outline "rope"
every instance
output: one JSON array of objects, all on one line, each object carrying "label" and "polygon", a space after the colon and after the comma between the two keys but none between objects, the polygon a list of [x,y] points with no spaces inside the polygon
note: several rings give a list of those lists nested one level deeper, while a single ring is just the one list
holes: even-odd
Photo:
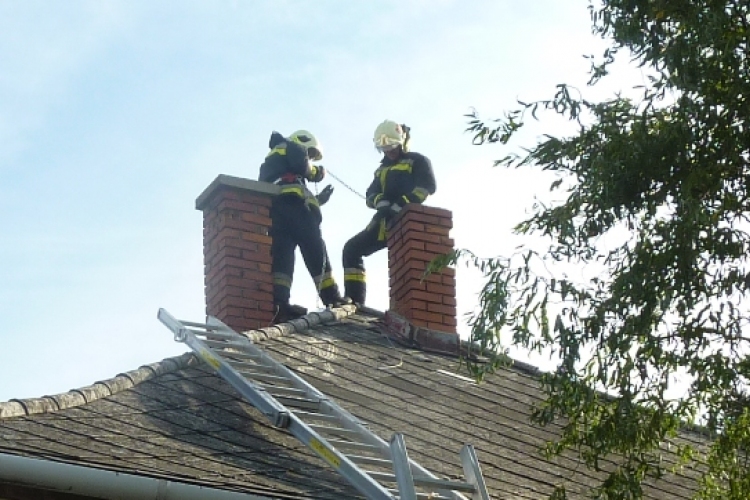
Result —
[{"label": "rope", "polygon": [[[366,197],[357,191],[333,173],[330,169],[326,168],[326,173],[332,177],[350,191],[364,200],[366,200]],[[320,297],[320,293],[322,288],[322,279],[321,282],[316,285],[317,293],[316,306],[319,308],[324,305]],[[324,255],[321,272],[321,276],[325,274],[325,270],[327,261]],[[268,326],[272,325],[279,313],[277,308],[271,321]],[[319,195],[318,188],[318,183],[313,183],[315,190],[315,196]]]},{"label": "rope", "polygon": [[326,168],[326,172],[330,175],[341,184],[350,191],[364,200],[366,200],[366,197],[357,191],[349,185],[334,174],[330,169]]},{"label": "rope", "polygon": [[[364,200],[367,198],[356,190],[333,173],[330,169],[326,168],[326,173],[332,177],[336,180],[346,188],[353,193]],[[318,297],[316,305],[320,305],[322,301],[320,298],[320,285],[322,285],[322,280],[318,287]],[[324,256],[323,263],[323,267],[321,275],[325,273],[326,260]],[[316,196],[317,194],[318,188],[317,183],[315,184]]]},{"label": "rope", "polygon": [[[320,281],[317,283],[316,288],[317,295],[316,300],[316,307],[321,309],[321,304],[324,308],[325,304],[322,304],[322,298],[321,300],[320,295],[322,288],[322,283],[323,279],[322,278],[325,273],[326,263],[326,253],[324,252],[322,264],[322,268],[319,276],[321,277]],[[318,189],[318,183],[316,182],[314,183],[315,193],[316,198],[319,194]],[[322,214],[322,207],[321,212]]]}]

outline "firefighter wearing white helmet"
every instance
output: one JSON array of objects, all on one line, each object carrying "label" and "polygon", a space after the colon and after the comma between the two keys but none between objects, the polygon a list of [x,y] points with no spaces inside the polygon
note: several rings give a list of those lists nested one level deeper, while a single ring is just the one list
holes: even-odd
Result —
[{"label": "firefighter wearing white helmet", "polygon": [[311,161],[318,161],[322,160],[322,149],[317,139],[313,134],[306,130],[298,130],[290,135],[289,139],[294,142],[302,146],[306,149],[308,156]]},{"label": "firefighter wearing white helmet", "polygon": [[307,182],[321,182],[325,176],[325,168],[310,162],[322,160],[322,149],[316,137],[307,130],[298,130],[286,138],[276,131],[272,133],[269,143],[270,150],[260,168],[259,181],[277,184],[280,188],[280,194],[274,198],[270,212],[272,221],[271,242],[274,304],[276,308],[275,322],[283,322],[306,314],[307,309],[289,303],[293,272],[295,249],[299,246],[309,271],[316,285],[320,297],[325,305],[331,306],[343,303],[337,286],[332,276],[332,271],[320,227],[322,217],[320,206],[329,200],[333,188],[328,186],[317,196],[313,195],[307,187]]},{"label": "firefighter wearing white helmet", "polygon": [[345,295],[358,304],[363,305],[366,298],[366,287],[364,258],[386,247],[386,232],[389,221],[408,203],[421,203],[436,190],[436,183],[430,160],[424,155],[409,151],[410,129],[406,126],[387,119],[376,127],[373,139],[375,148],[384,155],[371,183],[366,192],[366,203],[369,208],[376,209],[376,213],[365,229],[350,239],[344,246],[343,255]]},{"label": "firefighter wearing white helmet", "polygon": [[400,147],[404,148],[406,140],[406,127],[401,125],[393,121],[387,120],[378,125],[375,131],[373,140],[375,146],[379,151],[384,152]]}]

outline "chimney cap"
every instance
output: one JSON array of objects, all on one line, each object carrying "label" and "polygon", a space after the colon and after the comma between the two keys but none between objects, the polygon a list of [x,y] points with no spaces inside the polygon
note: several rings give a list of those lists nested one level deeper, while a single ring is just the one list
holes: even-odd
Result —
[{"label": "chimney cap", "polygon": [[279,187],[273,184],[222,174],[220,174],[209,185],[196,199],[196,210],[203,210],[215,193],[221,189],[227,187],[239,189],[267,195],[276,195],[279,191]]}]

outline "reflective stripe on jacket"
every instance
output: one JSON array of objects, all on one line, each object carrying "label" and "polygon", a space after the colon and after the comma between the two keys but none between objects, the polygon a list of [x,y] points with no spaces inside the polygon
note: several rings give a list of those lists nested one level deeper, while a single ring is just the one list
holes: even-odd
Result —
[{"label": "reflective stripe on jacket", "polygon": [[280,186],[280,195],[296,196],[304,200],[308,206],[313,206],[319,209],[319,203],[316,197],[307,187],[307,178],[316,178],[319,170],[310,163],[305,148],[296,143],[288,141],[275,131],[268,142],[271,149],[260,168],[259,181],[273,183]]},{"label": "reflective stripe on jacket", "polygon": [[430,160],[423,155],[413,152],[401,153],[399,158],[394,160],[384,157],[379,168],[375,172],[374,178],[366,193],[366,204],[373,209],[383,199],[402,206],[408,203],[421,203],[436,190],[436,183]]}]

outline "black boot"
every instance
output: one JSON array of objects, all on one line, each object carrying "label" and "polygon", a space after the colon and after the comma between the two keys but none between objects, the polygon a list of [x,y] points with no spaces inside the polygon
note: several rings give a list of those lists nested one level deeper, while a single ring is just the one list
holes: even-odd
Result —
[{"label": "black boot", "polygon": [[351,300],[346,297],[343,297],[340,295],[338,287],[334,285],[334,286],[325,289],[320,292],[320,297],[325,306],[329,308],[332,307],[339,307],[346,304],[351,304]]},{"label": "black boot", "polygon": [[301,306],[291,304],[287,303],[277,303],[275,306],[275,314],[273,322],[275,324],[283,323],[291,320],[300,318],[307,314],[307,309]]},{"label": "black boot", "polygon": [[346,281],[345,284],[345,296],[353,303],[359,307],[364,305],[366,296],[366,283],[359,281]]},{"label": "black boot", "polygon": [[340,307],[344,305],[350,305],[352,304],[352,300],[348,297],[343,297],[339,296],[335,298],[329,303],[325,306],[331,308]]}]

